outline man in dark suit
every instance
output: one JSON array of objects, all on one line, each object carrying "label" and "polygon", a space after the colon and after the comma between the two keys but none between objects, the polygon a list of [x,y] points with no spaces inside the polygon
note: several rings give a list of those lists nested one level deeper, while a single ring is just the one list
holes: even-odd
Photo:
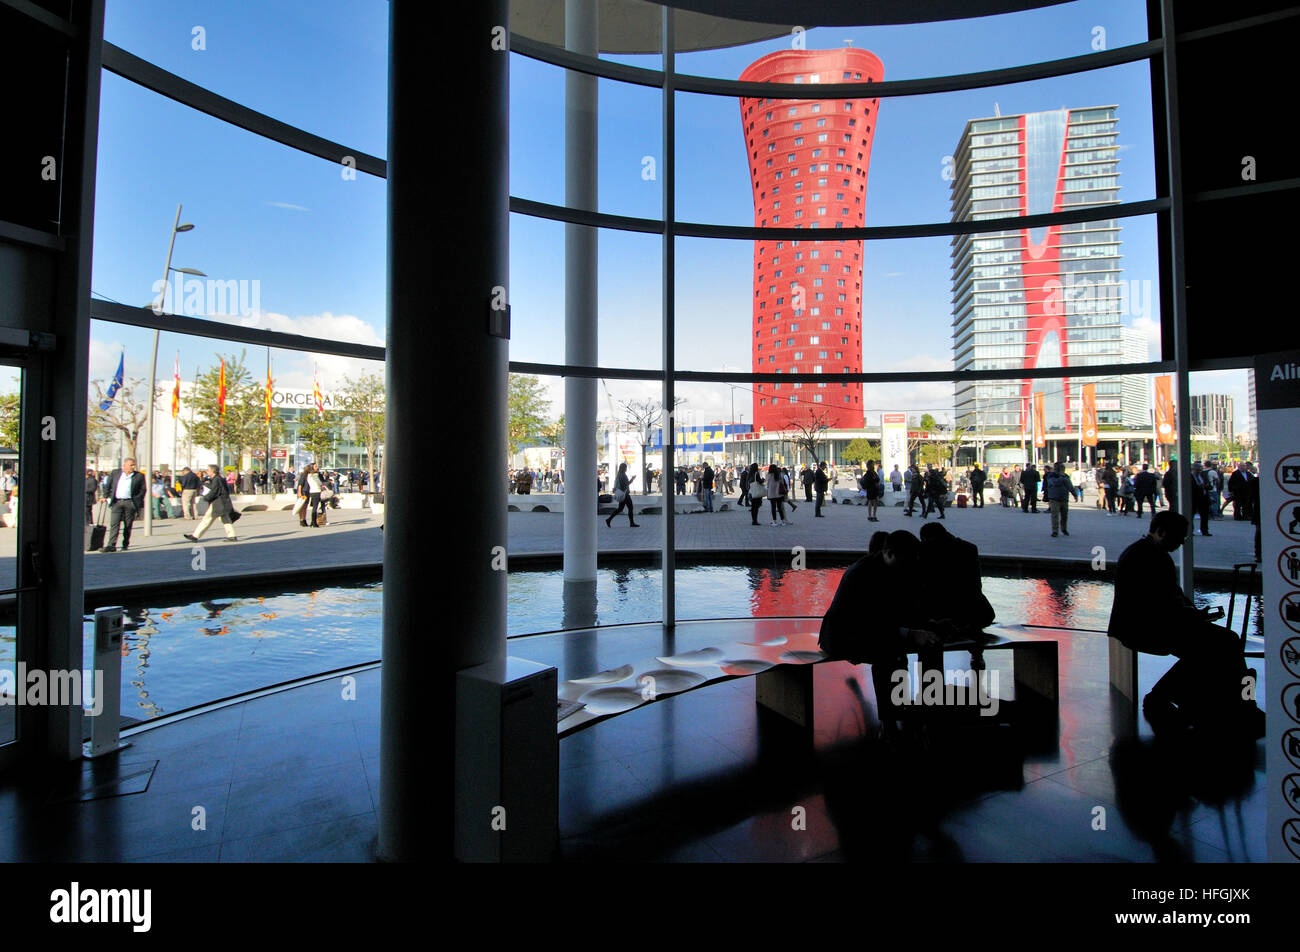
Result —
[{"label": "man in dark suit", "polygon": [[1213,624],[1183,593],[1171,555],[1185,540],[1190,522],[1178,512],[1168,509],[1153,516],[1147,534],[1126,548],[1117,562],[1112,610],[1107,633],[1132,650],[1165,656],[1173,655],[1181,659],[1157,682],[1144,700],[1144,712],[1153,726],[1199,724],[1211,727],[1231,726],[1236,716],[1246,717],[1244,724],[1253,728],[1259,716],[1249,709],[1255,705],[1242,702],[1241,694],[1247,671],[1239,640],[1230,630]]},{"label": "man in dark suit", "polygon": [[1022,474],[1020,484],[1024,491],[1022,502],[1022,511],[1037,513],[1037,505],[1040,480],[1040,475],[1033,462],[1030,462]]},{"label": "man in dark suit", "polygon": [[1148,502],[1154,515],[1156,489],[1159,484],[1157,475],[1149,470],[1149,463],[1143,462],[1141,471],[1134,478],[1134,497],[1137,508],[1137,513],[1140,517],[1143,513],[1142,507],[1144,500]]},{"label": "man in dark suit", "polygon": [[122,527],[122,551],[128,550],[133,520],[144,510],[146,491],[146,480],[144,474],[136,471],[134,458],[125,458],[120,469],[116,469],[108,476],[107,495],[110,501],[110,522],[105,544],[100,551],[110,553],[117,551],[118,527]]},{"label": "man in dark suit", "polygon": [[1236,469],[1227,480],[1227,488],[1232,497],[1235,521],[1243,521],[1250,518],[1250,512],[1248,492],[1249,477],[1244,463],[1239,463]]}]

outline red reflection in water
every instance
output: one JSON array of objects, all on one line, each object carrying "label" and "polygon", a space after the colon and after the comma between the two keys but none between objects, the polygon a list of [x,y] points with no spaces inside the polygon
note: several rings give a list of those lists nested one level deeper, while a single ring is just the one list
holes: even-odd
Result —
[{"label": "red reflection in water", "polygon": [[816,570],[756,569],[751,575],[752,592],[750,598],[751,613],[753,617],[796,616],[822,616],[829,607],[845,569],[841,568]]}]

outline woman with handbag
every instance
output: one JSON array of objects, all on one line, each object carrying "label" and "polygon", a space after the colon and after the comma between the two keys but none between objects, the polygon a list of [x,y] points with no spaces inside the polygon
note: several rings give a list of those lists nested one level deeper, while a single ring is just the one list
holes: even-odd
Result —
[{"label": "woman with handbag", "polygon": [[786,492],[786,485],[779,466],[772,464],[769,468],[766,479],[765,490],[768,498],[772,516],[771,526],[778,526],[777,518],[779,513],[780,525],[790,525],[794,523],[786,521],[784,508]]},{"label": "woman with handbag", "polygon": [[630,488],[630,484],[635,477],[629,478],[626,473],[627,463],[620,463],[614,485],[614,498],[619,507],[606,520],[607,527],[612,527],[612,519],[626,507],[629,519],[629,527],[638,527],[634,520],[634,516]]},{"label": "woman with handbag", "polygon": [[310,464],[306,473],[306,490],[309,508],[311,512],[311,527],[320,527],[323,523],[321,493],[324,487],[322,479],[317,470],[316,464]]}]

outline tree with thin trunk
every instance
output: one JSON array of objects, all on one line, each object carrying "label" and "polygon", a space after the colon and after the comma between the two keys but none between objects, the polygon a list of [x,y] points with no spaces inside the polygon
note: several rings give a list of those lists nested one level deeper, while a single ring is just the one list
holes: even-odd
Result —
[{"label": "tree with thin trunk", "polygon": [[834,412],[823,404],[805,403],[800,406],[800,411],[793,414],[786,420],[783,436],[784,440],[812,457],[814,470],[821,463],[820,450],[825,441],[825,435],[834,419]]},{"label": "tree with thin trunk", "polygon": [[[639,472],[643,481],[642,494],[650,494],[649,480],[645,478],[646,468],[646,451],[652,440],[654,428],[660,424],[663,412],[663,404],[660,400],[633,401],[620,402],[624,414],[622,421],[630,426],[640,446],[640,467]],[[676,405],[683,403],[683,398],[677,398]]]},{"label": "tree with thin trunk", "polygon": [[386,421],[384,377],[379,374],[365,374],[355,380],[345,376],[343,386],[339,392],[345,407],[343,415],[352,428],[358,441],[365,447],[368,464],[368,487],[373,491],[375,479],[375,460],[379,446],[384,439]]},{"label": "tree with thin trunk", "polygon": [[551,404],[546,395],[538,376],[511,373],[509,377],[508,388],[507,448],[509,457],[506,466],[513,466],[515,456],[523,446],[536,442],[546,426]]},{"label": "tree with thin trunk", "polygon": [[138,396],[148,389],[142,378],[131,378],[124,381],[107,409],[101,409],[101,404],[107,400],[107,381],[91,380],[91,392],[88,399],[87,418],[88,450],[92,448],[99,449],[120,433],[125,443],[125,457],[137,458],[137,441],[147,422],[148,408],[146,402]]}]

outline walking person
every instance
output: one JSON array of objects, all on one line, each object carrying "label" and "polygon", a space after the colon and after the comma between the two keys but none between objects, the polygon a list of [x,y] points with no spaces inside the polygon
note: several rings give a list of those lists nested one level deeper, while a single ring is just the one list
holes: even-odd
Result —
[{"label": "walking person", "polygon": [[941,520],[945,518],[944,509],[948,487],[944,470],[936,468],[930,470],[927,475],[927,481],[926,485],[930,511],[937,509]]},{"label": "walking person", "polygon": [[806,463],[801,472],[800,476],[804,489],[806,502],[813,502],[812,494],[814,481],[813,472]]},{"label": "walking person", "polygon": [[185,466],[178,481],[181,491],[181,498],[182,518],[189,519],[197,519],[195,500],[202,487],[202,482],[189,466]]},{"label": "walking person", "polygon": [[631,491],[631,482],[635,480],[635,476],[628,478],[626,471],[628,465],[624,462],[619,464],[617,475],[614,481],[614,490],[615,500],[618,504],[617,509],[606,518],[607,527],[612,527],[612,519],[626,508],[628,515],[630,527],[638,527],[634,520],[634,514]]},{"label": "walking person", "polygon": [[1022,511],[1027,513],[1031,512],[1037,514],[1038,493],[1040,481],[1040,475],[1034,463],[1030,462],[1021,477],[1021,484],[1024,490],[1024,497],[1022,501]]},{"label": "walking person", "polygon": [[1105,489],[1105,509],[1110,514],[1116,514],[1116,498],[1118,494],[1118,478],[1112,464],[1108,462],[1100,474],[1100,487]]},{"label": "walking person", "polygon": [[208,505],[205,515],[192,534],[185,533],[183,538],[196,543],[216,519],[220,518],[225,532],[226,541],[238,541],[233,528],[234,512],[230,497],[228,482],[221,477],[217,464],[210,464],[208,468],[209,472],[202,494]]},{"label": "walking person", "polygon": [[896,493],[901,491],[903,482],[903,477],[896,463],[893,470],[888,477],[891,484],[892,491]]},{"label": "walking person", "polygon": [[146,480],[144,474],[136,470],[134,458],[125,458],[120,468],[111,472],[108,479],[106,496],[111,501],[109,528],[101,551],[105,553],[117,552],[118,525],[121,526],[122,539],[121,550],[126,551],[129,547],[132,524],[138,514],[142,512],[146,503]]},{"label": "walking person", "polygon": [[829,482],[829,479],[826,472],[826,463],[823,461],[818,464],[818,468],[813,478],[813,482],[816,493],[815,511],[814,515],[818,518],[824,517],[821,512]]},{"label": "walking person", "polygon": [[715,471],[707,461],[704,466],[701,483],[703,494],[703,503],[705,512],[714,512],[713,506],[714,486],[716,475]]},{"label": "walking person", "polygon": [[1021,465],[1016,464],[1010,476],[1013,492],[1012,505],[1021,505],[1024,494],[1024,488],[1022,485],[1022,478],[1023,474]]},{"label": "walking person", "polygon": [[1058,537],[1058,531],[1068,536],[1068,521],[1069,503],[1071,495],[1076,501],[1080,499],[1079,491],[1064,472],[1064,463],[1057,461],[1051,471],[1047,473],[1043,482],[1043,497],[1048,502],[1051,515],[1052,537]]},{"label": "walking person", "polygon": [[300,470],[295,489],[296,493],[301,502],[301,506],[294,506],[298,515],[300,526],[304,528],[308,526],[307,519],[307,508],[309,504],[308,484],[307,477],[312,468],[312,464],[307,464]]},{"label": "walking person", "polygon": [[884,490],[884,484],[880,474],[876,470],[874,461],[868,461],[867,470],[862,477],[862,486],[867,495],[868,521],[878,522],[878,509]]},{"label": "walking person", "polygon": [[784,494],[792,512],[798,508],[794,500],[794,483],[788,468],[781,468],[780,472],[784,488]]},{"label": "walking person", "polygon": [[779,514],[780,525],[790,525],[785,516],[785,504],[787,493],[786,483],[780,468],[774,463],[769,468],[765,483],[765,491],[768,498],[772,516],[771,526],[778,526],[777,518]]},{"label": "walking person", "polygon": [[1132,514],[1134,510],[1135,486],[1131,468],[1126,466],[1123,470],[1120,482],[1121,511],[1123,515]]},{"label": "walking person", "polygon": [[912,516],[917,500],[922,500],[922,515],[925,516],[924,494],[925,490],[923,478],[917,465],[913,463],[909,468],[906,476],[908,499],[905,515]]},{"label": "walking person", "polygon": [[1244,462],[1239,462],[1236,469],[1227,480],[1228,495],[1234,506],[1234,521],[1243,521],[1251,517],[1247,497],[1249,478]]},{"label": "walking person", "polygon": [[1143,504],[1144,500],[1148,502],[1153,513],[1156,509],[1156,496],[1159,485],[1159,480],[1155,473],[1150,470],[1148,463],[1144,462],[1141,465],[1141,471],[1133,478],[1134,498],[1136,505],[1136,513],[1140,518],[1143,514]]}]

